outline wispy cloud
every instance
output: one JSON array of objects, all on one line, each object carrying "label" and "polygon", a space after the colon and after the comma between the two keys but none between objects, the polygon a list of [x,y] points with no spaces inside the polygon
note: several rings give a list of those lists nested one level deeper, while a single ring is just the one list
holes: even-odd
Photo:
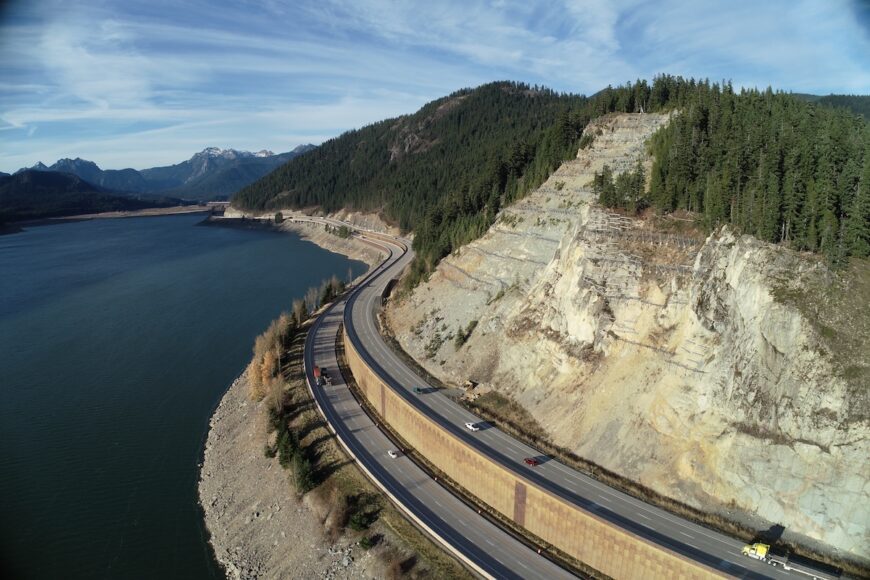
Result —
[{"label": "wispy cloud", "polygon": [[739,86],[763,86],[817,93],[870,91],[868,28],[855,4],[842,0],[748,2],[605,0],[447,0],[418,3],[377,0],[239,0],[217,4],[200,0],[84,0],[73,4],[59,0],[19,0],[0,24],[0,168],[6,171],[63,156],[85,156],[106,167],[140,167],[176,162],[209,145],[286,150],[302,142],[319,142],[350,128],[414,110],[429,100],[463,87],[498,79],[513,79],[547,85],[559,90],[590,93],[606,86],[662,72],[732,80]]}]

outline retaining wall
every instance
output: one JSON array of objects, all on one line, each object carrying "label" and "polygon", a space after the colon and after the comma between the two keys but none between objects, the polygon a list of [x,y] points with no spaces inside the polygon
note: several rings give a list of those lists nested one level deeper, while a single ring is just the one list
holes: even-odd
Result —
[{"label": "retaining wall", "polygon": [[362,360],[344,330],[343,337],[348,363],[356,381],[367,399],[381,416],[395,431],[439,469],[478,498],[546,542],[611,577],[644,580],[656,577],[669,580],[707,578],[720,575],[716,571],[655,545],[547,492],[530,481],[505,469],[442,428],[411,405],[384,383]]}]

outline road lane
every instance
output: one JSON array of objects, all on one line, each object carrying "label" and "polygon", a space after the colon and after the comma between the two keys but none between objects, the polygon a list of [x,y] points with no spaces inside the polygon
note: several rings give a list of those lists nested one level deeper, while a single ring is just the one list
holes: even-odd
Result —
[{"label": "road lane", "polygon": [[496,578],[573,578],[571,574],[534,552],[512,536],[482,517],[447,490],[433,480],[404,454],[392,460],[386,453],[395,446],[362,410],[338,372],[338,362],[335,351],[335,342],[343,317],[345,303],[343,299],[318,318],[309,333],[304,353],[307,376],[310,385],[315,385],[312,368],[315,364],[328,369],[333,380],[332,386],[312,387],[317,402],[328,421],[356,458],[403,507],[411,512],[441,539],[474,563],[484,574]]}]

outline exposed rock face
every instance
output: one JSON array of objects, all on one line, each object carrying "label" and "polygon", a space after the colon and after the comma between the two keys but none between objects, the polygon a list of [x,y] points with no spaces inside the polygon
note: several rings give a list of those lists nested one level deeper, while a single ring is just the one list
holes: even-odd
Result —
[{"label": "exposed rock face", "polygon": [[[454,384],[470,378],[511,396],[528,409],[557,443],[609,469],[695,507],[720,513],[730,508],[786,526],[787,537],[816,540],[856,557],[870,557],[870,501],[868,387],[845,379],[822,332],[797,307],[777,298],[778,289],[801,276],[825,276],[824,266],[797,254],[722,230],[704,240],[655,230],[647,223],[610,213],[594,205],[590,186],[593,173],[609,163],[618,174],[645,156],[643,142],[668,119],[657,115],[620,115],[600,120],[586,130],[597,134],[592,146],[561,167],[538,191],[506,210],[486,235],[444,260],[435,273],[409,297],[388,309],[388,319],[404,348],[437,377]],[[479,323],[458,351],[452,338],[474,320]],[[870,345],[862,344],[864,364],[870,361]]]}]

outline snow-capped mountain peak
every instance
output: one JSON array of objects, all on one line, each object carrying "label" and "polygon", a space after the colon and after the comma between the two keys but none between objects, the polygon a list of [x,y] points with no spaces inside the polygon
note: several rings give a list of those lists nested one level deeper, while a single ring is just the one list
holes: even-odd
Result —
[{"label": "snow-capped mountain peak", "polygon": [[194,155],[191,159],[204,158],[220,158],[228,160],[232,160],[241,158],[260,157],[269,157],[275,154],[268,150],[262,150],[255,153],[248,151],[241,151],[230,148],[224,149],[217,147],[207,147],[202,151]]}]

